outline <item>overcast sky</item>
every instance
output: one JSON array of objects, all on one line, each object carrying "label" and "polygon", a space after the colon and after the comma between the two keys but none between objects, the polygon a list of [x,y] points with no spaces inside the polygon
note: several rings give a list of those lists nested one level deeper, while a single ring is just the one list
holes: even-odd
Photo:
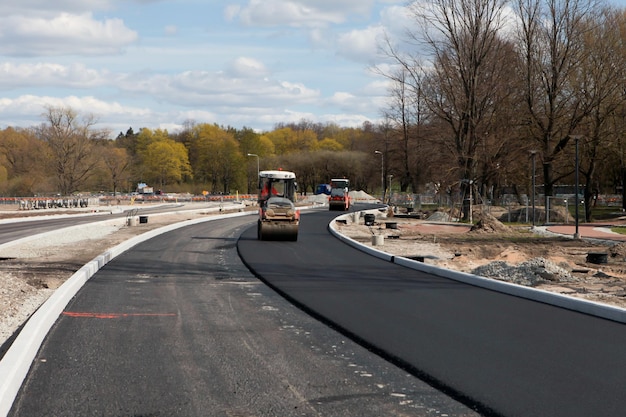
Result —
[{"label": "overcast sky", "polygon": [[335,122],[342,126],[359,126],[365,121],[378,121],[388,93],[383,78],[372,71],[370,66],[382,63],[378,40],[383,33],[400,34],[409,22],[404,9],[405,0],[22,0],[0,0],[0,128],[11,126],[33,126],[42,123],[46,106],[68,106],[82,113],[95,114],[101,127],[110,128],[114,135],[129,128],[164,128],[175,132],[186,120],[269,131],[278,122],[297,122],[303,119],[321,123]]},{"label": "overcast sky", "polygon": [[[46,106],[65,107],[96,116],[100,127],[110,129],[114,137],[118,132],[145,127],[177,131],[186,120],[270,131],[277,122],[297,122],[303,119],[320,123],[334,122],[342,126],[360,126],[364,121],[379,122],[388,95],[386,80],[371,70],[373,65],[386,65],[379,48],[383,34],[395,39],[403,38],[406,28],[415,25],[404,10],[405,0],[0,0],[0,128],[11,126],[28,127],[42,123]],[[626,0],[612,0],[617,5]]]}]

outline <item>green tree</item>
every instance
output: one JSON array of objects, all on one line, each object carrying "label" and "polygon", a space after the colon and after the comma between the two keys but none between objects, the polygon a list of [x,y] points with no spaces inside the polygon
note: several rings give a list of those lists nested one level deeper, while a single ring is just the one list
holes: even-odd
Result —
[{"label": "green tree", "polygon": [[318,144],[317,148],[320,150],[337,151],[341,151],[344,149],[343,145],[336,140],[337,139],[330,138],[326,138],[318,142]]},{"label": "green tree", "polygon": [[312,150],[316,150],[317,144],[317,136],[315,132],[309,129],[301,130],[294,130],[288,127],[265,133],[264,137],[269,139],[273,143],[276,156],[277,155],[283,155],[294,152],[299,152]]},{"label": "green tree", "polygon": [[142,152],[143,165],[145,169],[144,173],[146,180],[162,188],[168,184],[181,182],[187,176],[191,175],[191,167],[189,163],[187,151],[184,145],[168,138],[159,138],[146,146],[146,150]]},{"label": "green tree", "polygon": [[138,134],[135,133],[131,126],[124,135],[121,131],[118,135],[115,141],[117,146],[126,149],[131,157],[134,157],[136,153],[137,143],[137,138]]},{"label": "green tree", "polygon": [[195,154],[194,176],[199,183],[209,185],[212,192],[220,192],[228,193],[232,189],[244,191],[246,162],[240,151],[239,144],[232,133],[225,130],[216,125],[200,124],[195,127],[193,137],[190,142],[191,148]]}]

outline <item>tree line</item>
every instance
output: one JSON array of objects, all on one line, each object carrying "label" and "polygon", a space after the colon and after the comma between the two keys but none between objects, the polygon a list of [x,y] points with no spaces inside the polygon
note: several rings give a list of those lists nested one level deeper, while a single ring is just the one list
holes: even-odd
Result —
[{"label": "tree line", "polygon": [[[428,0],[409,5],[414,24],[407,36],[405,45],[393,43],[387,38],[383,49],[395,65],[395,71],[378,71],[392,80],[391,103],[385,113],[397,142],[401,144],[401,176],[405,184],[421,183],[424,178],[430,178],[442,184],[458,183],[463,195],[493,200],[505,189],[523,190],[530,196],[530,183],[538,183],[546,196],[553,196],[557,184],[574,184],[576,161],[584,195],[586,218],[590,220],[594,197],[599,193],[623,192],[625,172],[624,161],[624,142],[626,127],[626,17],[625,10],[611,7],[600,0]],[[419,53],[406,45],[425,48],[427,53]],[[529,172],[536,163],[539,172]]]},{"label": "tree line", "polygon": [[375,69],[391,81],[388,105],[381,110],[383,121],[350,128],[312,122],[282,123],[265,132],[187,121],[176,134],[159,129],[131,128],[112,139],[109,132],[96,129],[93,116],[79,114],[70,108],[47,108],[42,125],[26,129],[8,128],[0,131],[0,194],[19,196],[52,193],[68,195],[80,191],[128,192],[140,181],[169,192],[255,193],[257,168],[295,170],[302,192],[310,192],[333,177],[349,177],[354,188],[377,194],[392,181],[398,191],[420,193],[426,190],[457,197],[464,202],[499,201],[503,194],[532,195],[535,182],[546,196],[552,196],[558,184],[574,185],[576,160],[589,221],[595,194],[622,192],[625,174],[624,147],[626,131],[626,12],[590,0],[430,0],[409,5],[414,25],[401,45],[387,39],[382,48],[394,64],[391,70]]},{"label": "tree line", "polygon": [[199,124],[188,120],[181,131],[173,133],[160,129],[141,128],[136,132],[132,127],[112,138],[110,132],[95,128],[96,120],[92,115],[82,115],[68,107],[49,107],[43,115],[44,121],[41,125],[29,128],[8,127],[0,131],[0,194],[6,196],[46,196],[59,194],[67,196],[80,192],[128,193],[135,191],[138,183],[144,183],[166,192],[201,194],[257,193],[257,169],[283,169],[297,172],[301,192],[312,192],[318,183],[327,183],[331,177],[350,177],[355,186],[367,190],[372,186],[371,178],[378,160],[372,150],[376,145],[376,128],[368,123],[362,128],[345,128],[332,124],[317,124],[306,121],[289,125],[277,125],[274,130],[260,133],[248,128],[221,127],[215,124]]}]

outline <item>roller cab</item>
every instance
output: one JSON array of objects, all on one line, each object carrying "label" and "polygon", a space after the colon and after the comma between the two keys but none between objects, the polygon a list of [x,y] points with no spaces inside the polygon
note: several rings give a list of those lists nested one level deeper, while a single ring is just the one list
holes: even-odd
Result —
[{"label": "roller cab", "polygon": [[332,179],[330,185],[330,193],[328,201],[329,203],[329,210],[333,210],[348,211],[350,207],[349,186],[349,180],[344,178],[342,179]]}]

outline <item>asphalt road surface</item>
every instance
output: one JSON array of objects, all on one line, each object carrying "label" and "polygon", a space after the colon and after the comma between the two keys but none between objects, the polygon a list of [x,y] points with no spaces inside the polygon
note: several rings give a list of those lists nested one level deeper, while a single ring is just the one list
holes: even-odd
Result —
[{"label": "asphalt road surface", "polygon": [[245,231],[238,243],[239,253],[253,271],[272,287],[300,306],[366,346],[483,413],[488,415],[574,417],[626,415],[626,325],[437,277],[385,262],[349,247],[328,234],[326,226],[335,213],[319,212],[306,217],[302,223],[297,244],[282,242],[258,242],[253,229]]},{"label": "asphalt road surface", "polygon": [[[250,273],[238,257],[236,245],[241,232],[256,234],[254,215],[225,220],[213,221],[176,230],[144,242],[111,261],[91,278],[69,304],[44,341],[9,415],[14,416],[287,416],[477,416],[473,411],[296,308]],[[317,223],[327,216],[303,215],[303,224],[310,223],[299,242],[285,242],[275,254],[275,244],[258,246],[255,258],[270,265],[281,265],[284,274],[293,269],[296,277],[305,266],[296,264],[304,255],[290,256],[299,249],[305,252],[310,230],[322,237],[326,226],[313,227],[313,218]],[[344,258],[350,269],[358,267],[359,257],[354,262]],[[363,310],[362,317],[367,320],[369,313]],[[319,260],[309,259],[314,266]]]},{"label": "asphalt road surface", "polygon": [[154,213],[165,213],[169,211],[191,210],[196,208],[191,205],[185,206],[181,204],[172,203],[150,207],[137,207],[131,210],[127,210],[123,212],[108,214],[91,214],[87,213],[84,215],[61,216],[53,218],[46,218],[46,215],[52,216],[56,213],[53,209],[40,217],[36,216],[15,219],[0,223],[0,244],[6,243],[35,234],[57,230],[61,228],[100,221],[127,217],[131,211],[136,211],[136,215],[146,215]]}]

